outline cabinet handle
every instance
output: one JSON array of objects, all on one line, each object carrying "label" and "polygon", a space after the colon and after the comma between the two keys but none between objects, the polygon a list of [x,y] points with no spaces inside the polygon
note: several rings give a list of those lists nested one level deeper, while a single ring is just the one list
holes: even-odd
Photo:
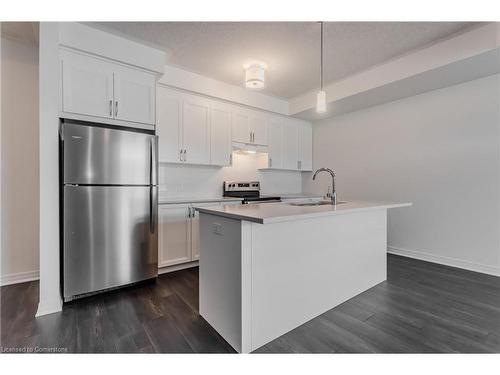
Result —
[{"label": "cabinet handle", "polygon": [[249,137],[249,142],[252,143],[252,132],[250,132]]},{"label": "cabinet handle", "polygon": [[269,161],[269,167],[272,167],[272,159],[270,156]]},{"label": "cabinet handle", "polygon": [[112,109],[113,105],[112,100],[109,100],[109,116],[112,117],[113,113],[113,107]]},{"label": "cabinet handle", "polygon": [[191,218],[192,216],[192,207],[190,206],[188,206],[188,218]]},{"label": "cabinet handle", "polygon": [[179,152],[179,159],[182,163],[183,159],[183,149],[180,149]]},{"label": "cabinet handle", "polygon": [[230,164],[231,167],[233,162],[233,157],[231,152],[230,156],[229,160],[230,159],[229,165]]},{"label": "cabinet handle", "polygon": [[252,132],[252,143],[255,143],[255,134],[256,133]]},{"label": "cabinet handle", "polygon": [[301,169],[302,163],[302,161],[299,161],[298,163],[299,169]]},{"label": "cabinet handle", "polygon": [[184,160],[186,163],[187,159],[187,151],[188,150],[184,149]]},{"label": "cabinet handle", "polygon": [[115,101],[115,117],[117,117],[118,113],[118,101]]}]

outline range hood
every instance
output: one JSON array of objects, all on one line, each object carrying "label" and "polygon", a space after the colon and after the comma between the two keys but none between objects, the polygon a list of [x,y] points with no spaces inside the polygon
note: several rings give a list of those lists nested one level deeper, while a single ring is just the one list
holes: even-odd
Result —
[{"label": "range hood", "polygon": [[257,145],[255,144],[251,144],[239,142],[234,142],[233,141],[232,146],[233,151],[237,151],[243,153],[251,154],[262,153],[268,153],[268,146]]}]

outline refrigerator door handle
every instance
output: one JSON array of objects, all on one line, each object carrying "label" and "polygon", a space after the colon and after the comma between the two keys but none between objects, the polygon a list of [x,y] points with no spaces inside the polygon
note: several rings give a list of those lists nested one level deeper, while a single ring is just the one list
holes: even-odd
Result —
[{"label": "refrigerator door handle", "polygon": [[157,188],[153,186],[150,186],[150,218],[149,222],[150,226],[150,234],[154,234],[156,230],[156,219],[158,210],[157,193]]},{"label": "refrigerator door handle", "polygon": [[155,136],[151,138],[150,143],[150,184],[153,185],[157,185],[157,166],[158,162],[157,147],[158,138],[159,137]]}]

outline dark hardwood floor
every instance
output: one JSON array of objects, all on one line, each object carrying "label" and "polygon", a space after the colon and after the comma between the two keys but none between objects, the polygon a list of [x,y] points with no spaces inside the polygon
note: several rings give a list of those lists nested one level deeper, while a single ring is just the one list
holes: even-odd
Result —
[{"label": "dark hardwood floor", "polygon": [[[467,353],[500,352],[500,278],[397,256],[388,255],[388,280],[257,349],[256,353]],[[190,269],[160,276],[155,282],[119,290],[67,303],[62,312],[34,319],[38,296],[38,281],[1,287],[1,345],[3,351],[24,350],[96,353],[106,352],[217,353],[235,352],[198,313],[198,269]]]}]

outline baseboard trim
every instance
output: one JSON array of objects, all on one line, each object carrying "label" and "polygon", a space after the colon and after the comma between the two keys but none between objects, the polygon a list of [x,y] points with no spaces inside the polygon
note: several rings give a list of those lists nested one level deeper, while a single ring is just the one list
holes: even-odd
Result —
[{"label": "baseboard trim", "polygon": [[16,273],[12,274],[2,275],[0,281],[0,286],[5,286],[13,284],[22,283],[37,280],[39,279],[39,273],[38,269],[33,271],[29,271]]},{"label": "baseboard trim", "polygon": [[500,275],[500,268],[496,267],[467,261],[455,258],[447,257],[436,255],[430,253],[389,246],[388,245],[387,252],[391,254],[417,259],[430,262],[477,272],[499,277]]},{"label": "baseboard trim", "polygon": [[199,261],[193,261],[191,262],[185,263],[169,266],[162,267],[158,269],[158,275],[163,274],[180,270],[196,267],[199,265]]}]

